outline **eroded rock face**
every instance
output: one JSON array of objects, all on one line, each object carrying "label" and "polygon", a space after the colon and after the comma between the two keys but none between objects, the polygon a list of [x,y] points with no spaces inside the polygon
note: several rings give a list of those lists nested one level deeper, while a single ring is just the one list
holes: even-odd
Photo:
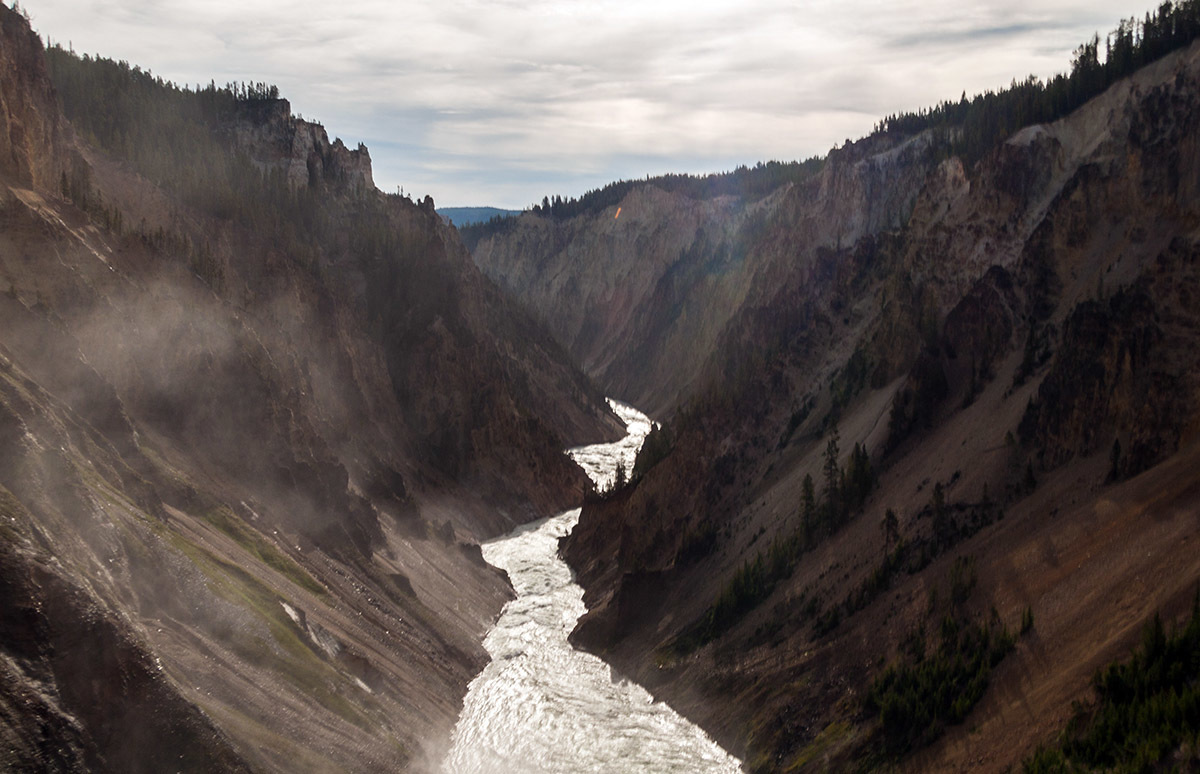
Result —
[{"label": "eroded rock face", "polygon": [[22,184],[57,190],[62,174],[72,169],[77,160],[69,141],[70,132],[66,122],[58,111],[44,109],[54,104],[54,88],[46,72],[42,59],[44,50],[40,38],[29,31],[28,22],[17,13],[9,13],[0,18],[0,32],[7,48],[0,71],[0,169]]},{"label": "eroded rock face", "polygon": [[631,192],[621,204],[621,217],[614,218],[616,208],[560,222],[527,213],[510,233],[485,240],[474,248],[473,257],[486,273],[534,310],[589,373],[611,393],[656,413],[672,403],[694,376],[695,366],[718,329],[721,313],[737,303],[745,290],[745,250],[740,232],[748,216],[747,207],[727,200],[698,202],[648,186]]},{"label": "eroded rock face", "polygon": [[13,514],[18,509],[10,492],[0,489],[7,532],[0,540],[0,557],[6,569],[0,580],[0,608],[6,657],[0,664],[0,733],[6,742],[0,760],[6,771],[214,771],[251,772],[229,740],[198,707],[182,697],[132,627],[105,609],[44,550],[31,543],[27,520]]},{"label": "eroded rock face", "polygon": [[[1198,419],[1196,224],[1200,222],[1195,124],[1200,118],[1200,49],[1194,46],[1149,66],[1057,123],[1023,129],[968,170],[956,159],[937,161],[904,143],[877,138],[835,154],[818,179],[778,195],[765,237],[744,253],[755,275],[732,308],[715,304],[718,324],[697,383],[711,387],[671,424],[674,450],[631,489],[585,510],[563,551],[585,588],[589,610],[575,638],[647,684],[764,770],[821,765],[851,767],[871,729],[854,714],[880,660],[891,658],[924,618],[929,589],[944,581],[948,560],[902,574],[878,602],[861,605],[855,596],[870,588],[888,545],[879,525],[887,509],[896,511],[905,540],[932,541],[931,492],[936,482],[964,513],[984,502],[1001,502],[1018,525],[981,531],[959,554],[977,558],[1005,622],[1020,614],[1007,603],[1039,604],[1021,585],[1028,582],[1072,610],[1073,629],[1058,626],[1045,642],[1090,653],[1089,632],[1150,616],[1156,605],[1191,598],[1200,566],[1157,531],[1195,529],[1182,517],[1194,507],[1194,434]],[[851,444],[864,443],[882,479],[861,515],[806,553],[779,584],[730,629],[700,647],[688,642],[715,602],[753,562],[771,563],[773,539],[786,540],[801,528],[802,479],[811,474],[822,498],[822,454],[836,426],[844,461]],[[1017,765],[1029,751],[1013,747],[1087,688],[1086,674],[1072,684],[1072,665],[1022,660],[1036,677],[1009,679],[982,732],[962,730],[917,766],[978,764]],[[1138,587],[1145,572],[1163,561],[1172,568],[1156,575],[1152,599],[1097,595],[1076,578],[1113,572],[1113,588]],[[1037,694],[1035,721],[1016,721],[998,703]],[[1092,533],[1125,536],[1072,553],[1065,545]],[[570,240],[541,254],[572,255]],[[1052,683],[1061,702],[1056,708],[1041,692]],[[1163,556],[1128,549],[1143,539]]]},{"label": "eroded rock face", "polygon": [[1200,323],[1192,300],[1200,290],[1197,271],[1200,246],[1179,238],[1158,257],[1155,268],[1131,287],[1118,289],[1108,298],[1081,302],[1064,321],[1056,355],[1019,427],[1023,439],[1037,451],[1043,467],[1056,468],[1077,457],[1112,449],[1111,476],[1117,478],[1138,474],[1176,452],[1197,411],[1196,386],[1200,379],[1188,357],[1194,331]]},{"label": "eroded rock face", "polygon": [[350,151],[338,137],[331,145],[323,125],[294,117],[287,99],[263,99],[244,104],[241,108],[241,120],[227,128],[235,144],[246,149],[265,170],[281,169],[290,184],[297,188],[324,186],[335,191],[364,195],[375,191],[368,148],[360,143],[356,149]]}]

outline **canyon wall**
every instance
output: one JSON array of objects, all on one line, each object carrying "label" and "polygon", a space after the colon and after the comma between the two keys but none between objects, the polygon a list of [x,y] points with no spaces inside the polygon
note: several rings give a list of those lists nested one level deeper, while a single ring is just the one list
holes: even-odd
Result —
[{"label": "canyon wall", "polygon": [[[480,640],[511,593],[506,577],[484,564],[476,541],[579,502],[587,481],[561,452],[566,445],[615,437],[621,429],[598,393],[551,339],[477,271],[456,235],[428,207],[374,190],[366,150],[349,151],[319,126],[293,118],[285,101],[239,102],[224,93],[186,93],[127,67],[46,51],[21,14],[0,6],[0,144],[0,763],[11,771],[367,771],[434,768],[469,682],[486,661]],[[121,113],[122,97],[137,89],[158,112]],[[170,125],[181,147],[156,147],[146,126]],[[79,107],[91,93],[117,111],[105,116]],[[205,165],[170,165],[186,153],[204,153]],[[106,136],[95,118],[109,117],[125,130]]]},{"label": "canyon wall", "polygon": [[[832,152],[818,173],[761,197],[692,198],[636,184],[616,209],[564,219],[531,212],[474,244],[475,261],[540,315],[601,384],[658,412],[667,426],[627,488],[589,504],[563,550],[585,586],[589,611],[574,636],[706,727],[758,771],[826,769],[886,762],[880,715],[863,702],[875,680],[919,638],[934,649],[939,615],[1016,627],[1025,607],[1039,624],[1001,666],[974,714],[901,763],[913,770],[1014,767],[1060,727],[1072,701],[1087,696],[1091,671],[1128,650],[1153,611],[1182,611],[1200,575],[1186,536],[1197,496],[1186,468],[1195,460],[1200,363],[1195,356],[1199,192],[1200,50],[1193,46],[1149,65],[1055,123],[1027,126],[969,164],[937,132],[878,134]],[[946,596],[966,565],[972,568],[971,592]],[[848,484],[866,465],[869,495]]]}]

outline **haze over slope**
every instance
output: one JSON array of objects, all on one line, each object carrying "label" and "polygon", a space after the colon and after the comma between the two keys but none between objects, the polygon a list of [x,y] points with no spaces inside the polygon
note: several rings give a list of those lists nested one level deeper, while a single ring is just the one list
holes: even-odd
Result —
[{"label": "haze over slope", "polygon": [[494,207],[443,207],[437,209],[437,213],[453,225],[460,227],[488,221],[494,218],[513,216],[520,213],[516,210],[507,210]]},{"label": "haze over slope", "polygon": [[567,444],[616,436],[620,425],[555,343],[478,273],[455,235],[432,208],[374,190],[367,151],[329,142],[323,127],[297,119],[266,87],[185,91],[126,65],[46,51],[21,15],[0,5],[0,616],[0,769],[19,771],[368,771],[425,766],[447,739],[467,684],[486,659],[479,641],[510,592],[505,579],[483,563],[475,540],[576,502],[586,479],[560,452]]}]

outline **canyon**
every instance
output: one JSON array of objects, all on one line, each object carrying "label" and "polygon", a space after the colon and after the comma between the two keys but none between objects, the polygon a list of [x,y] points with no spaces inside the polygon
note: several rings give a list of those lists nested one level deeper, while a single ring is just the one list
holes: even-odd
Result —
[{"label": "canyon", "polygon": [[[557,538],[587,606],[570,641],[605,660],[610,683],[642,701],[665,701],[753,771],[1007,771],[1023,765],[1093,699],[1093,675],[1133,651],[1149,619],[1177,620],[1196,598],[1200,371],[1200,43],[1180,44],[1103,83],[1081,53],[1071,77],[1046,88],[1014,81],[1011,92],[1065,97],[1005,114],[995,93],[883,122],[875,133],[804,162],[770,162],[704,178],[682,175],[616,183],[582,197],[455,229],[432,202],[377,191],[367,147],[350,148],[261,84],[182,88],[131,65],[44,45],[23,14],[0,4],[0,764],[11,771],[441,771],[470,682],[490,663],[484,644],[514,592],[507,573],[486,563],[498,536],[566,511],[571,518],[520,531],[548,547]],[[621,439],[625,427],[604,396],[634,404],[658,421],[634,459],[596,485],[562,450]],[[962,679],[930,698],[911,686],[938,669]],[[1187,745],[1171,751],[1182,767],[1198,765]],[[978,140],[981,115],[997,137]]]},{"label": "canyon", "polygon": [[[480,267],[528,306],[608,393],[648,407],[666,428],[628,487],[585,505],[578,526],[563,545],[590,608],[572,637],[693,719],[756,771],[830,770],[887,764],[906,770],[1008,770],[1054,739],[1100,667],[1127,654],[1156,610],[1169,619],[1186,611],[1200,580],[1194,533],[1198,363],[1195,356],[1199,198],[1200,49],[1193,45],[1150,64],[1055,121],[1024,126],[972,161],[953,151],[954,134],[884,130],[830,152],[821,164],[764,193],[695,195],[667,179],[630,183],[608,199],[583,197],[565,217],[543,210],[464,234]],[[978,622],[994,633],[1026,630],[995,670],[966,722],[940,724],[925,741],[894,760],[873,693],[888,664],[903,664],[910,649],[935,650],[941,621]],[[869,495],[846,483],[865,469]],[[855,497],[834,519],[831,500]]]}]

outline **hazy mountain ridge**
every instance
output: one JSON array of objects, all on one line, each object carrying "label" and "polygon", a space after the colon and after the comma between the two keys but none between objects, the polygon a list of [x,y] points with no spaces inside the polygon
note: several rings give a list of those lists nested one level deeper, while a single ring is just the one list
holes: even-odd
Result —
[{"label": "hazy mountain ridge", "polygon": [[455,227],[461,227],[488,221],[495,218],[516,216],[520,214],[521,210],[512,210],[486,206],[478,207],[462,207],[438,208],[437,213]]},{"label": "hazy mountain ridge", "polygon": [[[1005,625],[1015,633],[1027,605],[1037,624],[1002,664],[970,718],[906,764],[910,769],[1005,769],[1055,733],[1099,666],[1127,652],[1143,622],[1159,607],[1172,615],[1190,600],[1200,569],[1187,541],[1193,533],[1195,434],[1200,363],[1195,356],[1200,160],[1200,50],[1193,46],[1140,70],[1061,120],[1020,130],[968,170],[932,134],[881,133],[832,153],[817,177],[757,201],[698,202],[643,186],[606,213],[556,221],[531,215],[475,246],[476,261],[544,318],[601,384],[661,412],[683,406],[668,424],[669,452],[631,488],[586,508],[564,550],[588,592],[589,610],[575,636],[695,719],[761,771],[835,768],[880,759],[880,719],[862,703],[874,680],[919,629],[935,649],[938,615]],[[840,522],[804,533],[802,479],[810,473],[823,508],[822,456],[835,426],[840,431],[840,463],[861,442],[880,478],[861,509]],[[723,593],[743,602],[733,621],[710,641],[695,641]],[[964,601],[947,602],[956,560],[975,568]],[[706,278],[675,296],[660,294],[675,270]],[[725,245],[688,264],[701,234],[724,234]],[[880,527],[889,508],[897,514],[896,538]],[[767,570],[778,556],[788,570],[777,578]]]},{"label": "hazy mountain ridge", "polygon": [[496,281],[530,306],[589,372],[613,394],[656,413],[676,404],[676,395],[690,388],[696,369],[729,310],[741,302],[750,268],[737,240],[751,213],[770,210],[769,202],[753,208],[724,199],[699,202],[649,186],[634,190],[622,200],[620,217],[614,208],[560,222],[534,214],[522,215],[517,226],[480,242],[473,252],[476,262]]},{"label": "hazy mountain ridge", "polygon": [[[770,261],[787,246],[764,246],[765,239],[812,240],[831,248],[900,223],[912,206],[921,173],[913,158],[933,159],[933,151],[924,137],[901,142],[879,137],[852,150],[832,153],[822,164],[809,164],[802,182],[786,184],[760,199],[726,195],[700,199],[661,189],[653,183],[632,189],[616,206],[566,219],[528,212],[507,228],[479,239],[472,254],[482,269],[539,315],[588,372],[609,391],[661,416],[677,408],[704,386],[704,367],[728,322],[740,309],[760,303],[756,297],[774,291]],[[785,235],[773,234],[772,223],[795,215],[796,201],[821,202],[820,209],[807,205],[800,222]],[[823,220],[832,217],[840,219],[837,229],[827,228]]]},{"label": "hazy mountain ridge", "polygon": [[[145,114],[91,113],[117,122],[78,129],[62,117],[41,44],[18,13],[0,6],[0,185],[0,319],[0,553],[0,719],[0,767],[17,771],[369,770],[428,767],[447,740],[467,684],[487,658],[479,641],[510,592],[505,579],[483,563],[474,540],[578,501],[585,478],[560,452],[564,445],[618,434],[616,419],[552,341],[477,272],[453,231],[424,206],[373,191],[366,149],[349,150],[275,99],[245,103],[261,112],[248,116],[228,92],[210,91],[217,121],[153,106],[196,97],[115,65],[103,75],[102,99],[141,89]],[[100,65],[78,60],[62,98],[68,110]],[[206,166],[172,164],[204,152]]]}]

